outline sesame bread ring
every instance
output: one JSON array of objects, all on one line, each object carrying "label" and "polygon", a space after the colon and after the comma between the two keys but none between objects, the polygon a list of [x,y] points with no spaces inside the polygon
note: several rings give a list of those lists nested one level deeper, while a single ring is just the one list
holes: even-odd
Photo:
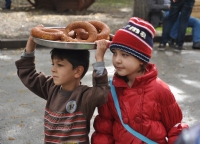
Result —
[{"label": "sesame bread ring", "polygon": [[110,28],[104,23],[100,21],[95,20],[94,20],[87,21],[90,23],[96,28],[98,33],[97,34],[97,40],[104,39],[109,39],[110,37],[109,38],[110,32]]},{"label": "sesame bread ring", "polygon": [[54,28],[53,29],[59,30],[63,32],[65,31],[65,28],[61,28],[58,27]]},{"label": "sesame bread ring", "polygon": [[87,33],[84,29],[79,29],[81,28],[77,29],[74,30],[76,34],[76,39],[80,40],[84,40],[88,39],[89,33],[88,35],[88,31]]},{"label": "sesame bread ring", "polygon": [[[72,31],[69,32],[68,35],[69,36],[73,38],[76,38],[76,32],[72,30]],[[65,33],[65,28],[54,28],[52,29],[57,29]]]},{"label": "sesame bread ring", "polygon": [[31,33],[33,37],[34,35],[34,37],[43,39],[48,40],[53,40],[53,41],[57,40],[61,40],[61,36],[65,34],[61,31],[61,30],[49,28],[45,28],[40,26],[35,26],[37,27],[32,28]]},{"label": "sesame bread ring", "polygon": [[[97,31],[95,27],[91,24],[87,22],[83,21],[77,21],[70,23],[65,29],[65,35],[64,35],[60,38],[64,41],[71,42],[94,42],[96,40],[97,36]],[[83,29],[87,32],[88,32],[88,36],[89,35],[87,39],[85,40],[74,39],[68,35],[69,32],[73,30],[78,29],[78,28],[82,28]]]}]

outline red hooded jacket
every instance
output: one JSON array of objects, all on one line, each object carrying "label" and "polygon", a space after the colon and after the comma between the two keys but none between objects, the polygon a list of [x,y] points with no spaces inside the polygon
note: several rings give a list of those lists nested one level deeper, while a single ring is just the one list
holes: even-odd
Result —
[{"label": "red hooded jacket", "polygon": [[[136,78],[132,86],[133,87],[129,87],[125,81],[115,75],[113,78],[113,84],[115,87],[121,111],[122,115],[123,122],[128,125],[136,131],[154,141],[160,144],[173,144],[177,137],[184,128],[188,128],[188,125],[184,124],[181,124],[182,116],[182,112],[171,91],[168,85],[161,80],[157,76],[157,70],[155,64],[148,64],[147,68],[147,72],[143,75]],[[94,121],[94,125],[95,131],[92,135],[91,143],[94,144],[143,144],[145,143],[131,134],[124,128],[120,121],[118,114],[114,105],[113,99],[110,92],[108,98],[108,102],[102,106],[98,108],[99,115],[97,115]]]}]

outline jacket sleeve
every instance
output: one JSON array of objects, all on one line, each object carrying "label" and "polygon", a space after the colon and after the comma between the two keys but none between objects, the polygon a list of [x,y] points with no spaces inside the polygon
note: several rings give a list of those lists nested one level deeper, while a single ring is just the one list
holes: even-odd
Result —
[{"label": "jacket sleeve", "polygon": [[181,132],[183,129],[188,128],[188,125],[186,124],[181,123],[182,119],[182,112],[177,102],[176,101],[174,96],[170,90],[169,89],[162,92],[165,94],[161,102],[161,118],[162,122],[164,125],[166,129],[167,133],[168,140],[168,144],[174,144],[174,143],[178,136]]},{"label": "jacket sleeve", "polygon": [[98,107],[107,102],[108,98],[108,96],[110,89],[108,82],[108,74],[106,69],[105,68],[103,74],[99,75],[96,71],[97,70],[93,70],[93,77],[92,81],[93,85],[93,89],[94,88],[96,89],[92,91],[96,92],[93,94],[98,96],[96,98],[95,96],[95,100],[93,96],[92,99],[92,100],[95,105],[96,108],[96,106]]},{"label": "jacket sleeve", "polygon": [[93,73],[92,78],[93,87],[88,88],[84,93],[83,97],[84,99],[84,104],[82,106],[82,111],[86,114],[87,118],[91,118],[94,112],[94,109],[97,107],[99,107],[107,102],[108,98],[108,96],[110,89],[108,82],[108,78],[107,71],[108,70],[104,69],[102,74],[98,74],[95,69],[94,71],[93,69]]},{"label": "jacket sleeve", "polygon": [[91,141],[92,144],[114,144],[113,134],[112,129],[113,131],[113,118],[109,110],[109,107],[107,102],[106,104],[105,104],[98,108],[98,113],[99,113],[95,118],[93,126],[94,126],[95,132],[92,134]]},{"label": "jacket sleeve", "polygon": [[50,86],[53,84],[53,81],[51,77],[49,76],[45,76],[44,73],[40,72],[36,72],[35,65],[35,57],[22,57],[22,58],[16,61],[15,64],[17,68],[17,73],[20,79],[25,86],[34,93],[42,98],[46,99],[48,98],[48,94]]}]

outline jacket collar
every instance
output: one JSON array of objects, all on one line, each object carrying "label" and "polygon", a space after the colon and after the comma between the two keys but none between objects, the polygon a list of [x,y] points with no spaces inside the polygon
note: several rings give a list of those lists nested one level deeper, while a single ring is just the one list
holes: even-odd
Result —
[{"label": "jacket collar", "polygon": [[[141,84],[143,85],[147,83],[148,83],[154,79],[156,79],[158,74],[157,69],[155,64],[149,63],[146,68],[146,73],[144,75],[137,77],[136,78],[132,86],[133,87],[140,86]],[[113,85],[116,87],[129,87],[127,83],[122,79],[118,77],[115,75],[114,74],[113,81]]]}]

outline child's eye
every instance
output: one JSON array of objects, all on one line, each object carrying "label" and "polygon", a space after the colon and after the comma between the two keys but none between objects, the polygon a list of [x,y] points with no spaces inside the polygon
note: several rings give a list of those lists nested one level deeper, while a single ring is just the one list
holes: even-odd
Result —
[{"label": "child's eye", "polygon": [[59,68],[60,67],[64,66],[62,64],[58,64]]},{"label": "child's eye", "polygon": [[122,54],[122,56],[126,57],[130,55],[127,54]]},{"label": "child's eye", "polygon": [[116,52],[113,51],[113,55],[116,55]]},{"label": "child's eye", "polygon": [[53,66],[54,66],[54,63],[50,64]]}]

